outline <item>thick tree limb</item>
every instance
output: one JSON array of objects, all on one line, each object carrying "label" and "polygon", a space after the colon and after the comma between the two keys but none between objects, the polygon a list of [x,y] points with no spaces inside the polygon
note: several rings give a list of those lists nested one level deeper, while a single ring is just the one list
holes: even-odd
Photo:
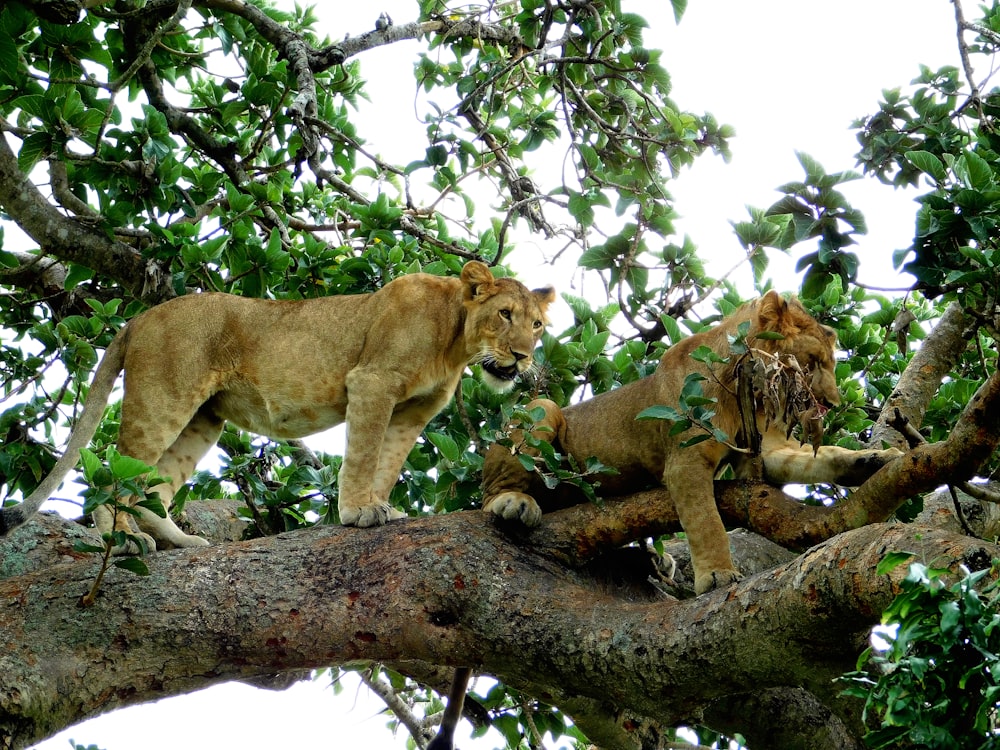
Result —
[{"label": "thick tree limb", "polygon": [[738,733],[744,736],[754,750],[815,750],[819,748],[836,748],[840,750],[860,750],[866,746],[858,738],[860,727],[853,723],[850,727],[813,695],[805,690],[791,688],[757,690],[718,701],[707,710],[705,716],[706,724],[731,736]]},{"label": "thick tree limb", "polygon": [[77,603],[96,571],[93,561],[79,561],[0,581],[0,675],[0,746],[23,747],[88,715],[226,680],[363,659],[473,665],[537,696],[574,697],[622,707],[669,725],[696,720],[716,701],[752,690],[793,685],[831,703],[831,679],[852,666],[859,644],[893,594],[892,582],[871,573],[886,549],[909,549],[936,561],[982,568],[998,550],[978,541],[905,525],[873,526],[842,535],[770,573],[749,579],[731,589],[688,601],[635,602],[595,588],[588,579],[511,542],[476,512],[410,520],[375,529],[324,528],[196,550],[161,552],[149,557],[149,579],[113,571],[93,608],[79,610]]},{"label": "thick tree limb", "polygon": [[1000,430],[996,429],[1000,421],[1000,373],[994,372],[980,387],[969,401],[946,440],[918,447],[906,454],[903,458],[888,465],[875,477],[852,495],[851,500],[861,508],[879,504],[889,494],[902,498],[911,497],[928,491],[942,484],[955,484],[971,479],[1000,443]]},{"label": "thick tree limb", "polygon": [[16,156],[4,136],[0,132],[0,205],[45,252],[62,260],[82,264],[101,275],[116,279],[138,297],[151,305],[174,296],[169,276],[155,262],[148,260],[127,244],[109,238],[102,228],[68,218],[52,205],[19,169]]},{"label": "thick tree limb", "polygon": [[970,320],[957,303],[952,303],[925,339],[900,377],[899,381],[887,400],[877,421],[873,426],[870,443],[874,448],[886,443],[905,450],[907,445],[889,423],[897,409],[912,425],[919,426],[922,422],[926,408],[937,391],[943,378],[950,372],[960,356],[968,346],[968,329]]}]

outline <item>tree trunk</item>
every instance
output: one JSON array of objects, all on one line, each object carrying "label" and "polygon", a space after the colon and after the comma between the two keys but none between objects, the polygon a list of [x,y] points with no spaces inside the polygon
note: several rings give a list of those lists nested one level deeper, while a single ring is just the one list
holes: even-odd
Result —
[{"label": "tree trunk", "polygon": [[[803,699],[820,708],[812,730],[830,735],[831,717],[857,735],[859,705],[844,703],[833,680],[849,669],[894,591],[893,578],[873,574],[886,550],[905,549],[946,564],[983,568],[999,550],[978,540],[907,524],[873,525],[841,535],[776,568],[721,591],[689,600],[629,596],[510,538],[478,512],[398,521],[377,529],[321,528],[194,550],[163,551],[148,557],[149,578],[112,569],[91,609],[78,606],[98,570],[95,560],[75,560],[0,580],[0,694],[0,748],[22,748],[90,715],[226,681],[365,659],[473,666],[537,697],[610,715],[646,717],[663,726],[720,719],[724,712],[752,729],[754,705],[767,699],[762,690],[794,688]],[[759,696],[745,712],[732,699],[749,693]],[[24,529],[6,543],[23,542]]]}]

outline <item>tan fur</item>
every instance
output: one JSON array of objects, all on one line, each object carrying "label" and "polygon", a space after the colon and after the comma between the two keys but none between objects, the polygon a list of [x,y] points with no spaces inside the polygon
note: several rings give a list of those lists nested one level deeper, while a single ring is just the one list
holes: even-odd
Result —
[{"label": "tan fur", "polygon": [[[546,321],[545,312],[555,295],[551,288],[532,291],[513,279],[494,279],[487,265],[473,261],[464,266],[460,279],[421,274],[402,276],[375,293],[296,301],[270,301],[215,293],[187,295],[157,306],[130,321],[113,341],[96,373],[85,411],[61,461],[25,503],[3,511],[0,533],[24,522],[59,484],[92,437],[119,371],[125,370],[119,451],[152,465],[171,481],[156,488],[165,507],[215,442],[227,420],[244,429],[279,439],[302,437],[347,421],[348,444],[340,476],[339,513],[343,524],[363,526],[382,524],[395,515],[387,500],[407,454],[423,428],[448,402],[469,362],[482,362],[486,382],[500,391],[511,387],[514,377],[528,368]],[[200,546],[208,542],[183,533],[172,521],[140,509],[139,527],[158,542],[176,546]],[[111,530],[110,510],[95,518],[102,531]],[[114,525],[127,530],[127,514],[120,514]]]},{"label": "tan fur", "polygon": [[[725,358],[730,354],[729,336],[735,335],[741,322],[751,321],[751,335],[762,330],[783,334],[782,340],[755,339],[754,347],[792,354],[810,377],[809,387],[818,401],[832,407],[840,402],[834,371],[835,333],[814,320],[797,301],[786,302],[773,292],[745,306],[713,328],[687,338],[666,351],[654,375],[564,409],[545,399],[531,404],[546,409],[535,436],[556,443],[558,449],[582,462],[591,456],[618,470],[618,475],[600,475],[600,494],[604,497],[622,495],[661,483],[668,489],[690,543],[698,593],[736,581],[740,577],[732,562],[726,533],[714,501],[713,481],[717,471],[727,461],[741,470],[740,455],[724,444],[711,439],[683,449],[679,444],[696,434],[694,429],[672,437],[669,432],[674,423],[666,420],[635,420],[637,414],[654,404],[676,406],[686,377],[693,372],[704,374],[703,395],[716,398],[714,424],[733,437],[739,428],[732,367],[723,366],[712,372],[689,355],[703,344]],[[894,450],[851,451],[840,447],[821,446],[815,456],[812,448],[787,439],[784,427],[766,424],[762,412],[757,413],[766,478],[777,483],[836,482],[855,485],[900,453]],[[558,502],[522,466],[509,449],[494,444],[485,459],[483,488],[485,510],[505,519],[517,519],[530,526],[540,523],[542,511],[535,498]]]}]

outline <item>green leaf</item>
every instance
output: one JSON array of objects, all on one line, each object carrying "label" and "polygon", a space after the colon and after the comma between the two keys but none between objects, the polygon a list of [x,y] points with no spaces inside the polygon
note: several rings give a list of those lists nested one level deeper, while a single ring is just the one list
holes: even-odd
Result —
[{"label": "green leaf", "polygon": [[152,467],[137,459],[131,457],[113,453],[109,458],[109,465],[115,478],[125,480],[134,478],[152,471]]},{"label": "green leaf", "polygon": [[140,576],[148,576],[150,572],[148,567],[144,561],[137,557],[126,557],[115,560],[114,567],[126,570]]},{"label": "green leaf", "polygon": [[704,434],[699,434],[679,444],[681,448],[687,448],[709,440],[713,439],[712,435],[702,433]]},{"label": "green leaf", "polygon": [[989,164],[980,156],[976,153],[972,151],[967,151],[960,157],[960,161],[964,161],[966,178],[970,187],[978,191],[987,190],[994,186],[994,182],[993,171]]},{"label": "green leaf", "polygon": [[85,448],[80,450],[80,460],[82,467],[85,480],[92,483],[94,477],[103,466],[101,460],[95,453]]},{"label": "green leaf", "polygon": [[93,278],[93,270],[85,266],[77,264],[69,264],[69,270],[64,279],[64,288],[68,291],[72,290],[80,284]]},{"label": "green leaf", "polygon": [[597,270],[608,269],[615,266],[615,262],[619,254],[615,248],[608,244],[594,246],[583,252],[578,260],[578,265],[584,268],[588,268]]},{"label": "green leaf", "polygon": [[138,501],[135,505],[146,509],[150,511],[161,518],[167,518],[167,512],[163,504],[158,495],[155,493]]},{"label": "green leaf", "polygon": [[443,166],[447,163],[448,155],[448,151],[445,146],[438,144],[427,147],[425,154],[425,160],[428,165],[435,167],[439,167]]},{"label": "green leaf", "polygon": [[897,567],[915,557],[915,553],[907,552],[888,552],[882,559],[877,566],[876,571],[876,575],[885,575],[889,573]]},{"label": "green leaf", "polygon": [[935,154],[925,151],[909,151],[905,153],[906,159],[918,169],[932,177],[938,183],[943,183],[947,178],[947,172],[943,163]]},{"label": "green leaf", "polygon": [[675,318],[665,314],[661,314],[660,319],[671,345],[676,344],[685,337]]},{"label": "green leaf", "polygon": [[683,397],[685,405],[690,408],[717,403],[717,399],[694,394]]},{"label": "green leaf", "polygon": [[0,30],[0,81],[14,82],[17,79],[15,75],[19,67],[17,48],[13,39],[10,35],[2,30]]},{"label": "green leaf", "polygon": [[817,160],[804,152],[800,151],[796,151],[796,156],[806,174],[807,180],[809,184],[815,184],[821,180],[826,176],[825,170]]},{"label": "green leaf", "polygon": [[35,165],[52,151],[52,137],[47,133],[40,132],[31,134],[24,138],[17,159],[19,170],[25,174],[29,174]]},{"label": "green leaf", "polygon": [[672,407],[663,405],[654,405],[643,410],[634,418],[637,420],[649,420],[656,419],[661,420],[678,421],[684,419],[683,415],[678,412],[678,410]]},{"label": "green leaf", "polygon": [[73,545],[73,550],[82,553],[90,553],[103,554],[105,550],[105,547],[87,543],[82,540],[76,540]]},{"label": "green leaf", "polygon": [[593,224],[595,218],[595,214],[590,202],[586,195],[578,193],[573,193],[570,197],[568,203],[568,209],[571,215],[584,227],[588,227]]},{"label": "green leaf", "polygon": [[460,448],[455,440],[449,436],[442,433],[430,432],[426,434],[427,439],[437,448],[444,458],[450,462],[455,463],[459,461],[461,454]]},{"label": "green leaf", "polygon": [[[719,355],[714,349],[706,345],[700,345],[694,351],[690,353],[690,357],[695,360],[707,364],[719,364],[727,362],[728,359]],[[704,376],[693,373],[687,376],[686,380],[692,382],[704,380]],[[686,382],[685,387],[689,384]]]},{"label": "green leaf", "polygon": [[943,602],[940,608],[941,614],[940,627],[943,634],[949,634],[957,630],[960,625],[962,613],[957,601]]}]

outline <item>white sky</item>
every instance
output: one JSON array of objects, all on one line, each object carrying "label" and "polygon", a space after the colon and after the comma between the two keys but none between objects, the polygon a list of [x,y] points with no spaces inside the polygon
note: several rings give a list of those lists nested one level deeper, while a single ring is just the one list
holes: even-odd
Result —
[{"label": "white sky", "polygon": [[[736,126],[732,164],[706,155],[671,188],[681,214],[680,231],[690,234],[715,273],[731,267],[743,254],[728,222],[746,219],[745,203],[764,208],[778,198],[773,188],[803,175],[793,152],[802,150],[820,161],[829,172],[853,168],[856,142],[848,127],[853,118],[874,112],[881,89],[905,85],[917,75],[919,62],[934,68],[958,64],[952,8],[950,0],[842,0],[836,4],[798,0],[692,0],[682,24],[676,27],[666,0],[622,0],[623,8],[648,18],[647,45],[665,48],[664,62],[674,81],[673,99],[685,110],[713,112],[719,121]],[[108,714],[64,732],[35,747],[46,750],[65,750],[69,738],[109,750],[143,750],[289,747],[304,750],[405,748],[405,731],[394,738],[386,731],[379,701],[351,688],[335,699],[324,681],[273,693],[233,684]],[[862,281],[881,285],[891,283],[891,251],[911,244],[914,208],[912,197],[867,180],[846,185],[843,192],[865,213],[870,233],[859,248]],[[372,81],[371,127],[364,134],[388,155],[411,114],[410,95],[400,96],[400,80],[409,81],[410,61],[390,64],[383,49],[362,56],[363,73]],[[416,16],[412,0],[383,0],[360,13],[345,3],[320,3],[320,14],[330,16],[331,37],[369,30],[382,10],[400,24]],[[457,739],[465,749],[500,747],[502,743],[469,740],[467,724]],[[527,283],[563,282],[542,266]],[[788,271],[775,275],[780,289],[796,286]],[[749,270],[744,270],[741,287],[749,284]],[[278,5],[291,6],[291,0],[277,0]],[[418,137],[423,127],[411,123]]]}]

